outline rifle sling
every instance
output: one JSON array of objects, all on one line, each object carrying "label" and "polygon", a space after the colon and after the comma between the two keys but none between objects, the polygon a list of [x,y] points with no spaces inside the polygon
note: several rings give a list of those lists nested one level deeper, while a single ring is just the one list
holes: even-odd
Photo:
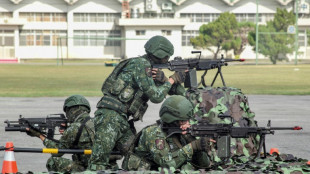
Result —
[{"label": "rifle sling", "polygon": [[81,126],[80,126],[74,142],[73,143],[73,148],[75,149],[79,148],[77,147],[78,143],[78,142],[81,136],[83,128],[85,127],[86,122],[90,120],[90,117],[88,117],[82,122]]},{"label": "rifle sling", "polygon": [[177,145],[179,149],[182,149],[183,147],[180,142],[176,136],[175,136],[173,137],[172,138],[173,142]]}]

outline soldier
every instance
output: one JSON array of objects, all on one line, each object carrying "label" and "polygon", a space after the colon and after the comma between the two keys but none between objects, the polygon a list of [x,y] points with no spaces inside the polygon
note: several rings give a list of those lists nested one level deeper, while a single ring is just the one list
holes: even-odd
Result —
[{"label": "soldier", "polygon": [[[215,141],[205,137],[196,139],[186,134],[186,129],[190,127],[189,119],[193,117],[193,105],[185,97],[178,95],[173,95],[164,101],[159,112],[160,120],[155,124],[147,127],[137,134],[136,138],[124,160],[122,166],[126,170],[156,170],[160,167],[167,168],[172,168],[186,170],[194,170],[195,168],[193,164],[193,156],[197,151],[201,155],[203,151],[208,153],[203,160],[204,166],[209,168],[212,164],[211,145]],[[183,130],[182,134],[174,134],[168,137],[166,129],[170,129],[168,128],[178,127]]]},{"label": "soldier", "polygon": [[[168,78],[164,75],[163,71],[159,71],[156,69],[152,69],[152,64],[166,63],[171,55],[174,53],[174,48],[170,41],[161,36],[155,36],[148,40],[144,47],[147,54],[139,57],[124,60],[118,64],[110,75],[103,84],[102,88],[103,96],[97,105],[97,109],[94,120],[96,133],[95,139],[95,143],[92,149],[92,153],[88,169],[93,170],[102,170],[112,168],[109,164],[109,155],[113,148],[117,148],[122,154],[126,154],[134,137],[135,131],[133,123],[135,121],[141,120],[148,106],[147,103],[149,100],[154,103],[161,103],[172,87],[172,85],[180,84],[184,82],[184,78],[183,74],[177,72]],[[155,83],[153,78],[161,83]],[[178,89],[177,87],[173,87],[173,89]],[[128,119],[132,116],[131,120]]]},{"label": "soldier", "polygon": [[[91,109],[89,103],[86,98],[80,95],[72,95],[66,99],[64,103],[63,110],[66,114],[67,119],[70,124],[67,129],[64,130],[60,138],[59,143],[48,139],[43,135],[41,133],[29,128],[27,130],[27,135],[38,137],[42,140],[44,145],[48,148],[69,149],[90,149],[93,145],[95,133],[93,121],[91,119],[89,115]],[[77,154],[72,154],[72,160],[61,157],[64,154],[55,154],[50,157],[47,162],[46,166],[48,171],[63,172],[77,172],[84,171],[88,165],[89,155]]]}]

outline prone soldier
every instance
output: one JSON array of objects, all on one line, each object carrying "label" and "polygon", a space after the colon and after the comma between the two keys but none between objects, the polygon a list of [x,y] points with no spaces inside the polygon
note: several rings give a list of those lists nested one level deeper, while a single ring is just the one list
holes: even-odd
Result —
[{"label": "prone soldier", "polygon": [[[64,103],[63,110],[66,114],[67,120],[70,125],[62,132],[61,130],[62,135],[60,138],[59,142],[54,141],[46,138],[43,134],[31,128],[27,128],[27,134],[30,136],[38,137],[42,140],[44,145],[48,148],[69,149],[90,149],[92,146],[94,141],[95,133],[93,121],[91,119],[89,114],[91,109],[90,105],[86,98],[80,95],[72,95],[66,99]],[[64,154],[53,154],[48,160],[46,166],[48,171],[63,172],[80,172],[85,170],[88,165],[89,155],[79,154],[72,154],[72,160],[61,157]]]}]

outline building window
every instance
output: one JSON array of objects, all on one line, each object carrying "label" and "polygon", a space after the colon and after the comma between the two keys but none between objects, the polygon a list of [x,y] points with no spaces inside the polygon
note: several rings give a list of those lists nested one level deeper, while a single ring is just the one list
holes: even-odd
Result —
[{"label": "building window", "polygon": [[53,14],[52,18],[53,22],[67,22],[67,14],[65,13],[53,13]]},{"label": "building window", "polygon": [[106,45],[104,46],[120,46],[121,44],[120,40],[118,39],[116,40],[115,38],[120,38],[121,34],[120,30],[110,30],[112,31],[108,31],[108,40],[106,41]]},{"label": "building window", "polygon": [[171,36],[171,32],[172,34],[171,30],[162,30],[162,35],[165,36]]},{"label": "building window", "polygon": [[121,17],[121,14],[119,13],[74,13],[74,22],[114,22],[116,18],[117,19]]},{"label": "building window", "polygon": [[191,38],[195,37],[199,35],[199,31],[197,30],[183,30],[182,33],[182,46],[192,46],[192,44],[190,42],[190,38]]},{"label": "building window", "polygon": [[34,19],[34,13],[20,13],[19,16],[21,18],[27,19],[28,22],[36,21]]},{"label": "building window", "polygon": [[264,19],[264,22],[266,22],[270,21],[274,19],[274,14],[270,13],[268,14],[259,14],[259,22],[262,22],[263,21],[262,18]]},{"label": "building window", "polygon": [[75,30],[74,33],[74,46],[120,46],[121,44],[120,38],[121,34],[120,30]]},{"label": "building window", "polygon": [[136,35],[139,36],[145,35],[145,30],[136,30]]},{"label": "building window", "polygon": [[32,30],[24,30],[20,32],[20,46],[34,46],[34,31]]},{"label": "building window", "polygon": [[13,13],[11,12],[0,12],[0,19],[11,18],[13,17]]},{"label": "building window", "polygon": [[52,33],[52,45],[55,46],[60,45],[62,46],[66,46],[67,44],[67,31],[63,30],[53,30]]},{"label": "building window", "polygon": [[205,13],[181,13],[180,16],[182,18],[188,18],[192,21],[190,22],[205,23],[206,23],[214,21],[219,17],[219,14]]},{"label": "building window", "polygon": [[307,46],[306,39],[307,41],[307,37],[306,30],[299,30],[298,41],[299,46]]},{"label": "building window", "polygon": [[40,30],[39,30],[35,32],[35,42],[36,46],[42,46],[43,44],[43,32]]},{"label": "building window", "polygon": [[[236,18],[237,21],[240,22],[251,22],[255,23],[256,21],[256,14],[247,14],[243,13],[245,14],[235,14]],[[258,19],[259,22],[262,22],[262,14],[259,14]]]},{"label": "building window", "polygon": [[63,46],[66,46],[67,44],[66,37],[67,35],[65,30],[24,30],[20,32],[20,46],[57,46],[58,44],[58,40],[59,37],[63,37],[63,39],[61,39],[61,43],[59,43],[60,44]]},{"label": "building window", "polygon": [[67,14],[65,13],[34,13],[22,12],[19,14],[20,18],[28,19],[26,20],[29,22],[61,22],[66,22],[67,20]]},{"label": "building window", "polygon": [[[209,13],[181,13],[180,16],[182,18],[188,18],[192,21],[190,22],[202,23],[206,23],[215,21],[220,15],[221,14]],[[250,14],[244,13],[242,14],[235,14],[236,18],[237,21],[240,22],[247,22],[245,21],[252,22],[256,22],[256,14]],[[259,22],[263,21],[262,20],[262,14],[259,14]]]},{"label": "building window", "polygon": [[14,30],[0,30],[0,45],[3,46],[7,47],[8,46],[14,46]]}]

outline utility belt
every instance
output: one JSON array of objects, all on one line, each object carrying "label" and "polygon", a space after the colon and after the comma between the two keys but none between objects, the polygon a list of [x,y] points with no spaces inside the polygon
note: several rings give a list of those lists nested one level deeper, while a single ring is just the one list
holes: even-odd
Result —
[{"label": "utility belt", "polygon": [[147,101],[149,101],[143,98],[143,92],[140,90],[138,90],[132,98],[132,101],[127,103],[125,103],[121,102],[118,96],[112,96],[108,94],[105,94],[98,103],[97,106],[97,108],[106,108],[114,110],[120,113],[123,113],[127,115],[128,116],[132,116],[134,121],[142,120],[143,116],[145,113],[148,107]]}]

